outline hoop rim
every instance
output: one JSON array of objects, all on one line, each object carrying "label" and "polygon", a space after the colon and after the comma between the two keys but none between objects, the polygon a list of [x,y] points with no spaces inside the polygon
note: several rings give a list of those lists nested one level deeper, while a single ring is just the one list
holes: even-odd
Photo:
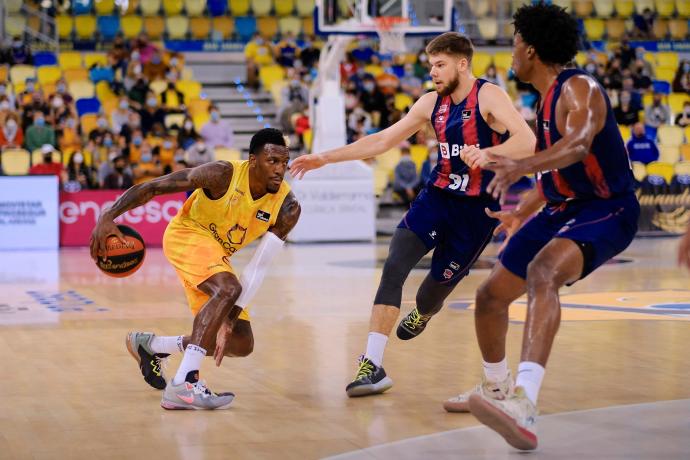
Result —
[{"label": "hoop rim", "polygon": [[377,30],[390,31],[394,26],[406,24],[409,24],[410,20],[407,18],[400,16],[381,16],[372,18],[374,20]]}]

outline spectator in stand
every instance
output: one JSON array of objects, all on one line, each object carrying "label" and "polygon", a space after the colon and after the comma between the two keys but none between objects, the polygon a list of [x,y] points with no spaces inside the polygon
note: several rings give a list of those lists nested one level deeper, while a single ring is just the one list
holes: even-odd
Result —
[{"label": "spectator in stand", "polygon": [[24,135],[20,123],[19,117],[15,112],[11,112],[7,115],[0,131],[0,149],[9,148],[7,147],[21,148],[24,142]]},{"label": "spectator in stand", "polygon": [[12,91],[8,91],[8,84],[4,81],[0,81],[0,100],[7,101],[7,109],[15,110],[17,106],[16,105],[16,100],[15,96]]},{"label": "spectator in stand", "polygon": [[145,32],[139,34],[134,47],[139,53],[140,60],[143,65],[147,64],[151,60],[154,55],[159,52],[158,48],[150,43],[148,36]]},{"label": "spectator in stand", "polygon": [[185,153],[185,159],[187,164],[191,167],[199,166],[199,165],[215,161],[215,154],[214,149],[208,146],[203,140],[200,139],[188,148]]},{"label": "spectator in stand", "polygon": [[686,60],[681,60],[674,79],[672,87],[674,92],[683,93],[690,93],[690,61]]},{"label": "spectator in stand", "polygon": [[102,141],[96,142],[107,147],[111,146],[113,141],[112,137],[110,138],[111,144],[109,145],[105,145],[105,138],[106,134],[113,134],[110,130],[107,118],[103,115],[100,115],[97,120],[96,128],[92,130],[88,137],[91,140],[95,140],[99,139]]},{"label": "spectator in stand", "polygon": [[142,78],[138,78],[131,87],[127,94],[128,97],[133,108],[137,110],[141,110],[146,106],[147,95],[150,91],[148,83]]},{"label": "spectator in stand", "polygon": [[46,124],[45,116],[42,112],[38,111],[34,113],[33,124],[26,130],[25,141],[25,148],[31,152],[45,145],[55,146],[56,142],[55,132],[54,129]]},{"label": "spectator in stand", "polygon": [[627,142],[627,148],[630,160],[641,162],[645,164],[658,160],[659,156],[659,152],[654,140],[647,137],[643,123],[638,123],[633,126],[632,138]]},{"label": "spectator in stand", "polygon": [[78,130],[78,124],[76,116],[72,115],[66,119],[60,131],[58,131],[58,146],[63,155],[69,155],[73,152],[80,150],[82,145],[80,136]]},{"label": "spectator in stand", "polygon": [[393,72],[393,70],[390,61],[383,61],[383,72],[376,77],[376,82],[379,89],[385,96],[393,96],[397,91],[400,85],[400,82],[398,78]]},{"label": "spectator in stand", "polygon": [[290,68],[294,67],[295,60],[298,58],[299,50],[292,32],[288,31],[283,38],[277,45],[275,49],[276,62],[282,66]]},{"label": "spectator in stand", "polygon": [[366,63],[370,62],[372,58],[376,53],[369,44],[369,40],[365,39],[360,39],[357,44],[357,48],[352,50],[352,56],[354,60]]},{"label": "spectator in stand", "polygon": [[282,104],[277,115],[284,133],[289,134],[293,133],[293,127],[291,121],[292,114],[298,113],[305,109],[308,105],[309,97],[309,90],[305,84],[303,84],[297,72],[289,72],[290,82],[282,91]]},{"label": "spectator in stand", "polygon": [[216,148],[221,147],[232,147],[234,143],[232,128],[229,123],[221,118],[220,112],[217,106],[211,105],[209,108],[210,116],[211,120],[203,126],[200,133],[206,145]]},{"label": "spectator in stand", "polygon": [[65,189],[74,192],[81,190],[95,189],[96,187],[95,181],[93,179],[93,172],[85,163],[83,154],[78,151],[71,154],[66,169],[66,173],[67,177],[65,185]]},{"label": "spectator in stand", "polygon": [[639,122],[639,108],[633,106],[633,104],[630,92],[624,90],[620,92],[619,100],[620,104],[613,110],[618,124],[629,126]]},{"label": "spectator in stand", "polygon": [[375,81],[372,77],[371,79],[365,79],[363,86],[364,90],[361,96],[362,105],[365,111],[372,115],[375,127],[387,127],[389,113],[387,108],[386,99],[382,92],[378,88]]},{"label": "spectator in stand", "polygon": [[480,77],[498,86],[502,89],[507,92],[507,86],[505,81],[502,76],[498,73],[496,68],[494,64],[490,64],[487,68],[484,75]]},{"label": "spectator in stand", "polygon": [[660,126],[665,124],[669,124],[671,120],[671,115],[669,106],[663,103],[663,94],[659,93],[655,93],[653,96],[653,104],[645,108],[645,122],[646,126],[656,129]]},{"label": "spectator in stand", "polygon": [[346,88],[352,88],[358,91],[362,91],[364,82],[367,79],[371,79],[374,77],[365,71],[364,66],[361,65],[357,67],[354,75],[353,75],[348,79],[346,84]]},{"label": "spectator in stand", "polygon": [[[624,77],[623,82],[623,86],[622,91],[627,91],[630,96],[630,104],[634,110],[642,110],[643,106],[642,101],[642,96],[640,92],[634,88],[634,80],[631,75]],[[625,72],[630,72],[627,68]]]},{"label": "spectator in stand", "polygon": [[685,101],[683,107],[683,111],[677,114],[675,120],[675,124],[680,127],[684,128],[690,125],[690,101]]},{"label": "spectator in stand", "polygon": [[315,46],[314,42],[315,36],[309,36],[304,42],[303,48],[300,53],[300,59],[304,67],[309,70],[310,69],[315,68],[318,63],[320,56],[320,50]]},{"label": "spectator in stand", "polygon": [[166,133],[166,134],[160,147],[160,159],[161,163],[165,168],[169,168],[173,163],[174,156],[178,148],[176,137],[170,133]]},{"label": "spectator in stand", "polygon": [[179,147],[185,150],[195,143],[200,137],[196,130],[194,126],[193,120],[187,115],[184,120],[181,128],[178,132],[177,143]]},{"label": "spectator in stand", "polygon": [[55,95],[60,95],[66,105],[71,106],[75,102],[73,96],[69,93],[67,83],[65,79],[61,77],[56,83],[56,90]]},{"label": "spectator in stand", "polygon": [[138,112],[141,118],[141,127],[145,137],[152,129],[155,123],[159,123],[164,126],[165,115],[166,115],[165,111],[158,106],[158,101],[154,92],[149,90],[146,97],[146,104],[144,108]]},{"label": "spectator in stand", "polygon": [[254,35],[251,41],[246,44],[244,51],[247,70],[247,86],[257,89],[259,85],[258,74],[260,66],[271,64],[273,63],[273,55],[270,44],[257,32]]},{"label": "spectator in stand", "polygon": [[630,45],[630,41],[624,38],[621,42],[621,45],[619,49],[619,56],[621,60],[621,66],[624,68],[628,68],[635,58],[635,51]]},{"label": "spectator in stand", "polygon": [[160,97],[163,108],[169,113],[183,113],[185,110],[185,98],[183,93],[178,90],[174,82],[169,81],[166,90],[161,93]]},{"label": "spectator in stand", "polygon": [[341,81],[344,82],[351,80],[357,73],[358,68],[357,61],[353,56],[351,52],[348,52],[344,60],[340,64],[340,69]]},{"label": "spectator in stand", "polygon": [[57,128],[63,125],[65,121],[75,113],[72,109],[71,106],[66,103],[61,94],[57,93],[50,98],[49,118],[53,127]]},{"label": "spectator in stand", "polygon": [[[118,34],[114,40],[111,48],[107,55],[108,63],[117,78],[124,79],[127,73],[127,62],[130,54],[122,34]],[[120,75],[117,74],[119,70]]]},{"label": "spectator in stand", "polygon": [[139,184],[163,175],[163,169],[160,163],[158,156],[154,154],[154,150],[159,148],[152,149],[147,143],[142,146],[142,151],[140,161],[132,167],[133,176],[135,184]]},{"label": "spectator in stand", "polygon": [[310,129],[310,121],[308,116],[306,110],[302,110],[298,115],[295,120],[294,131],[298,138],[298,149],[305,149],[305,141],[304,136],[305,132]]},{"label": "spectator in stand", "polygon": [[119,98],[118,108],[112,112],[111,119],[112,132],[119,135],[122,131],[122,128],[126,125],[129,120],[130,113],[129,106],[129,101],[127,97],[123,96]]},{"label": "spectator in stand", "polygon": [[423,162],[421,170],[420,179],[420,185],[423,187],[428,183],[431,173],[436,166],[438,159],[438,151],[437,153],[438,146],[435,141],[431,140],[427,144],[429,150],[429,154],[427,159]]},{"label": "spectator in stand", "polygon": [[655,39],[653,30],[654,18],[655,20],[654,14],[651,9],[645,8],[641,14],[634,13],[633,18],[633,25],[634,25],[632,33],[633,37],[648,40]]},{"label": "spectator in stand", "polygon": [[635,62],[633,70],[634,88],[641,90],[648,90],[652,85],[652,79],[654,75],[653,70],[650,63],[639,57]]},{"label": "spectator in stand", "polygon": [[27,65],[33,65],[33,58],[32,53],[29,46],[25,44],[20,36],[14,36],[12,43],[10,59],[9,65],[18,65],[22,64]]},{"label": "spectator in stand", "polygon": [[157,80],[164,80],[168,71],[168,66],[164,63],[160,51],[155,51],[151,58],[149,62],[145,63],[143,67],[143,73],[145,78],[150,82]]},{"label": "spectator in stand", "polygon": [[120,154],[117,148],[112,148],[108,150],[107,159],[104,161],[97,162],[98,166],[97,173],[98,183],[100,188],[104,188],[105,184],[105,180],[114,170],[114,166],[113,162]]},{"label": "spectator in stand", "polygon": [[421,49],[418,54],[417,59],[414,65],[415,67],[415,75],[424,81],[431,79],[429,73],[430,71],[430,65],[428,61],[428,57],[424,49]]},{"label": "spectator in stand", "polygon": [[61,183],[65,181],[66,177],[64,168],[61,162],[54,162],[53,157],[54,147],[50,144],[44,144],[41,148],[43,162],[32,166],[29,171],[29,175],[54,175],[58,177]]},{"label": "spectator in stand", "polygon": [[162,146],[163,143],[166,136],[166,131],[163,123],[156,122],[153,126],[146,137],[146,142],[153,147]]},{"label": "spectator in stand", "polygon": [[126,159],[122,156],[118,156],[113,159],[113,171],[104,179],[104,189],[114,189],[125,190],[134,185],[133,177],[127,167]]},{"label": "spectator in stand", "polygon": [[420,183],[420,178],[417,173],[416,166],[411,157],[409,146],[401,146],[401,157],[399,162],[396,166],[394,170],[393,190],[401,197],[406,207],[409,207],[410,203],[416,198]]},{"label": "spectator in stand", "polygon": [[36,89],[36,78],[30,77],[25,80],[24,90],[19,93],[17,99],[17,104],[20,106],[25,106],[30,104],[33,98],[33,94]]}]

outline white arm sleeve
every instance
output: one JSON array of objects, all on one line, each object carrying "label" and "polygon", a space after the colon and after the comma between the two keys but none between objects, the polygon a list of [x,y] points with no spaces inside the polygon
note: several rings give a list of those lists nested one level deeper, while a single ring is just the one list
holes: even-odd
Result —
[{"label": "white arm sleeve", "polygon": [[235,303],[239,307],[244,308],[250,303],[258,290],[263,280],[269,265],[271,261],[284,245],[284,241],[272,232],[267,232],[262,238],[252,258],[241,274],[240,283],[242,287],[242,291],[238,299]]}]

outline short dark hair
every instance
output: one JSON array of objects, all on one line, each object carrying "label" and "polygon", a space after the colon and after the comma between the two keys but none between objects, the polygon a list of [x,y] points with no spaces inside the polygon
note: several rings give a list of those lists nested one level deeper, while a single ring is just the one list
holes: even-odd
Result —
[{"label": "short dark hair", "polygon": [[473,46],[471,41],[468,37],[456,32],[446,32],[436,37],[427,44],[426,49],[427,54],[432,55],[442,53],[453,55],[459,55],[465,57],[471,62],[473,55]]},{"label": "short dark hair", "polygon": [[548,64],[566,65],[574,58],[578,50],[579,38],[577,21],[563,8],[552,4],[540,3],[530,5],[522,5],[513,15],[515,34],[519,33],[524,41],[535,49],[536,53],[541,61]]},{"label": "short dark hair", "polygon": [[256,155],[260,153],[266,144],[272,144],[282,146],[286,146],[285,138],[280,130],[273,128],[265,128],[258,131],[252,138],[250,142],[249,151],[249,155]]}]

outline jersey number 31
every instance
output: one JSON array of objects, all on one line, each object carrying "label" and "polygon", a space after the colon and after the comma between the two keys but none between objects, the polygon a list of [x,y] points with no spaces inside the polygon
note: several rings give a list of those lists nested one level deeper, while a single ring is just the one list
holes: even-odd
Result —
[{"label": "jersey number 31", "polygon": [[466,191],[468,185],[469,179],[469,175],[465,174],[461,176],[456,174],[449,174],[449,178],[454,182],[447,187],[452,190]]}]

